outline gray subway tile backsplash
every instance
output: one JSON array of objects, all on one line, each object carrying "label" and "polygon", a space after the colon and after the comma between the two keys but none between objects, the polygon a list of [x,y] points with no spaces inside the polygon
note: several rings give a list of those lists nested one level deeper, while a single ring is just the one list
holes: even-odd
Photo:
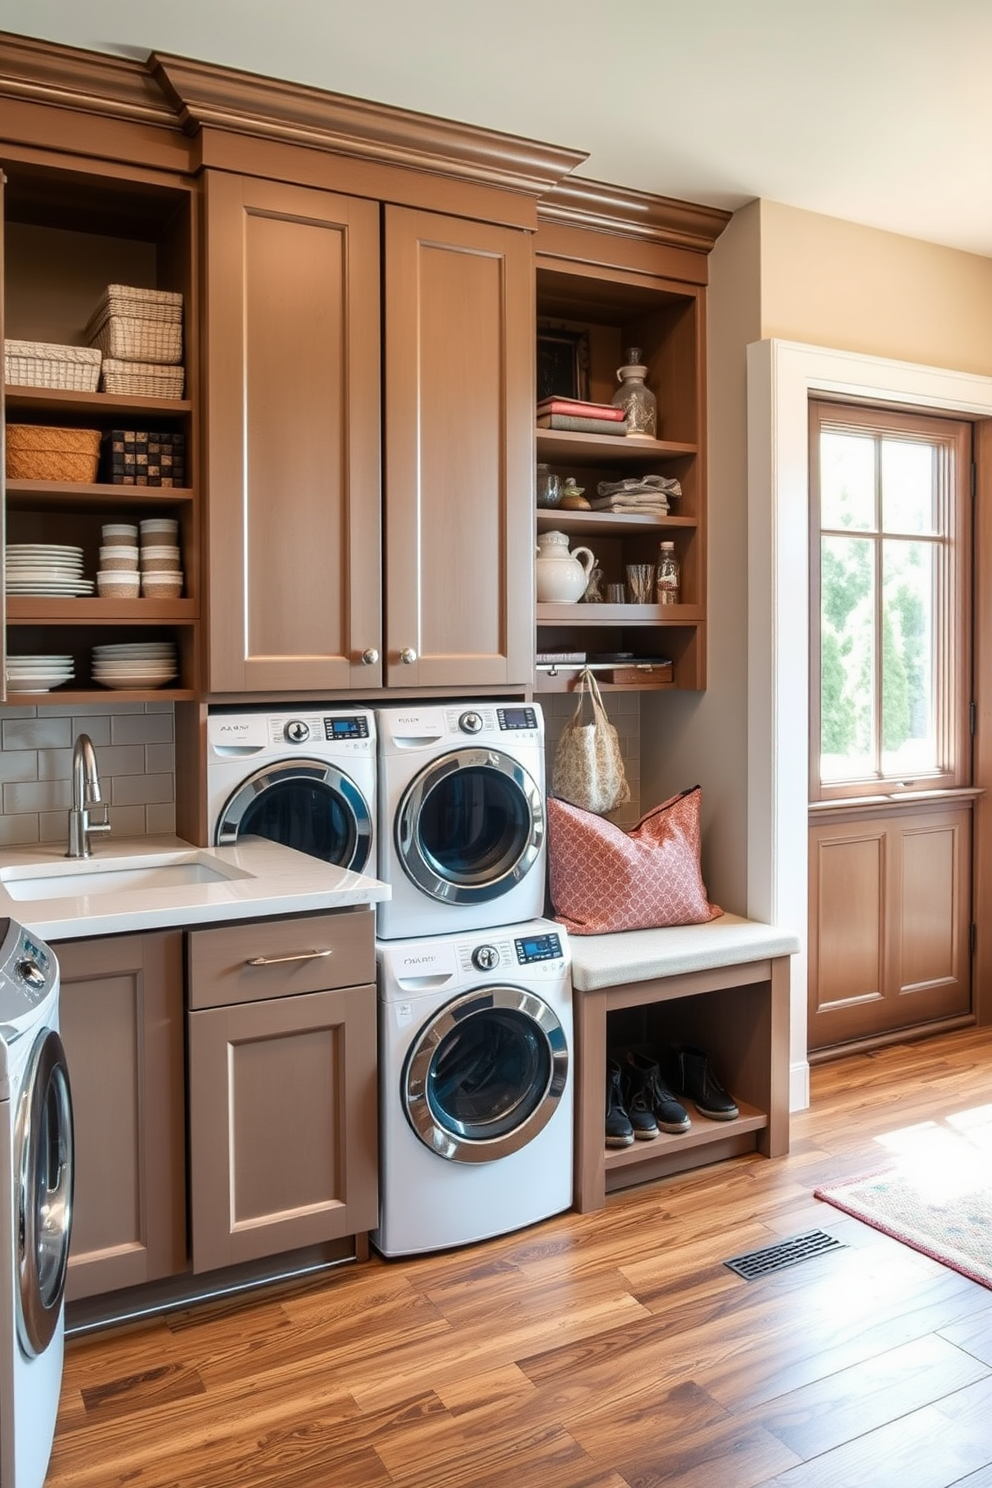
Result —
[{"label": "gray subway tile backsplash", "polygon": [[70,802],[72,746],[78,733],[88,733],[96,747],[103,796],[113,829],[122,837],[175,831],[174,718],[172,703],[138,704],[108,703],[84,707],[0,707],[0,845],[13,846],[61,840],[66,834],[66,813]]}]

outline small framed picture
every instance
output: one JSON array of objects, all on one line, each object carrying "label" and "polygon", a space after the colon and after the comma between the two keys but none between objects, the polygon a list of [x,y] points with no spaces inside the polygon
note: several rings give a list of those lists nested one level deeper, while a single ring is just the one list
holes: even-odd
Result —
[{"label": "small framed picture", "polygon": [[587,332],[545,327],[539,327],[537,337],[537,401],[552,396],[580,399],[588,398],[588,380],[589,346]]}]

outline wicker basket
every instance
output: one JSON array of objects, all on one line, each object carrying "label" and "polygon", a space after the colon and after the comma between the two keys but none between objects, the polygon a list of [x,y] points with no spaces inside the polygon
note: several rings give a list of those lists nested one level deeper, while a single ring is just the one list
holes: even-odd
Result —
[{"label": "wicker basket", "polygon": [[109,315],[132,317],[175,324],[181,323],[182,317],[183,295],[177,292],[154,290],[110,283],[106,289],[100,303],[90,319],[89,327],[95,327]]},{"label": "wicker basket", "polygon": [[7,339],[4,343],[4,369],[5,381],[10,384],[89,392],[95,392],[98,386],[102,353],[98,348],[94,348]]},{"label": "wicker basket", "polygon": [[176,367],[104,358],[102,365],[101,385],[104,391],[112,394],[159,398],[179,399],[183,396],[184,380],[184,370],[182,366]]},{"label": "wicker basket", "polygon": [[182,361],[182,329],[180,321],[170,322],[142,317],[111,314],[86,335],[90,344],[99,348],[104,357],[126,361],[175,365]]},{"label": "wicker basket", "polygon": [[9,479],[66,481],[92,483],[97,475],[101,434],[99,430],[31,425],[8,424],[6,431],[6,474]]}]

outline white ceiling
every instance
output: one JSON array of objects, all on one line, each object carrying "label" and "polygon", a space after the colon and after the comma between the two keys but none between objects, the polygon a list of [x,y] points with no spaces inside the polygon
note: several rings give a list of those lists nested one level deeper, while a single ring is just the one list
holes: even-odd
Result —
[{"label": "white ceiling", "polygon": [[0,29],[126,55],[167,51],[588,151],[578,174],[731,210],[760,197],[992,257],[992,0],[0,0]]}]

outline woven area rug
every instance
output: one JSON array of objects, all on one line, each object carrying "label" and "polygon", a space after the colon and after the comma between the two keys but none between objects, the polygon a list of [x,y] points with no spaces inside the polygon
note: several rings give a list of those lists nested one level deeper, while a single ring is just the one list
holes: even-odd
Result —
[{"label": "woven area rug", "polygon": [[816,1197],[992,1289],[992,1154],[976,1150],[967,1162],[947,1164],[903,1160],[887,1170],[814,1190]]}]

